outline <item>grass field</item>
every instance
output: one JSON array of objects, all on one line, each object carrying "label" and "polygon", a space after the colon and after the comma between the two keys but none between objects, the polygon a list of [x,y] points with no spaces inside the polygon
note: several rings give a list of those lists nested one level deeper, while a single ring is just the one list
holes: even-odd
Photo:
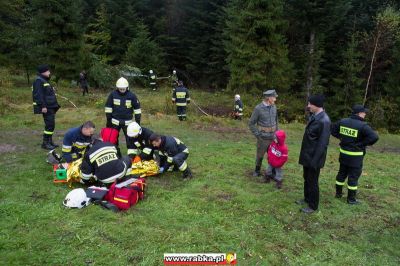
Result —
[{"label": "grass field", "polygon": [[[320,172],[320,211],[311,215],[301,214],[294,200],[302,198],[302,168],[297,162],[304,125],[300,124],[280,125],[287,131],[290,160],[285,166],[284,188],[278,191],[272,184],[265,184],[250,175],[254,165],[255,141],[247,128],[247,119],[240,122],[222,118],[201,116],[191,105],[187,122],[179,123],[175,116],[168,89],[155,93],[142,89],[136,91],[142,103],[143,125],[163,134],[176,136],[187,144],[190,150],[189,163],[196,178],[183,183],[180,173],[168,173],[159,177],[148,177],[147,198],[126,212],[114,213],[94,205],[80,210],[65,209],[61,203],[70,189],[66,186],[53,184],[51,166],[45,163],[46,152],[40,148],[43,123],[41,116],[31,114],[31,89],[22,83],[11,80],[0,86],[0,218],[0,265],[162,265],[163,253],[217,253],[236,252],[239,265],[400,265],[400,213],[399,194],[400,136],[381,134],[381,139],[367,154],[363,173],[359,186],[359,199],[364,203],[358,206],[348,206],[343,199],[334,199],[335,176],[338,169],[338,142],[332,138],[325,168]],[[82,99],[77,88],[60,88],[59,93],[68,97],[80,107],[78,111],[59,98],[63,108],[58,112],[55,138],[60,145],[64,131],[88,119],[93,120],[100,129],[105,124],[103,109],[106,93],[101,91]],[[202,106],[225,106],[229,109],[233,103],[232,95],[192,91],[192,98]],[[248,114],[254,106],[245,106]]]}]

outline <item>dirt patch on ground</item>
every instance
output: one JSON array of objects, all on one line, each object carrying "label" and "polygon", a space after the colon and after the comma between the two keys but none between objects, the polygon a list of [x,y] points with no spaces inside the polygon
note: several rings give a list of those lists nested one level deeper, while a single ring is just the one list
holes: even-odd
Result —
[{"label": "dirt patch on ground", "polygon": [[204,111],[210,115],[222,117],[228,117],[232,111],[232,108],[231,108],[224,106],[204,106],[206,107],[201,107]]},{"label": "dirt patch on ground", "polygon": [[193,126],[193,129],[205,131],[221,133],[228,133],[241,134],[245,134],[243,133],[249,134],[249,130],[238,128],[229,127],[225,127],[218,125],[210,126],[212,125],[205,125],[197,124]]},{"label": "dirt patch on ground", "polygon": [[385,153],[393,153],[400,154],[400,147],[390,146],[383,146],[377,147],[373,146],[369,149],[376,151],[376,152]]},{"label": "dirt patch on ground", "polygon": [[0,153],[5,153],[18,151],[17,150],[18,147],[16,145],[6,144],[0,144]]}]

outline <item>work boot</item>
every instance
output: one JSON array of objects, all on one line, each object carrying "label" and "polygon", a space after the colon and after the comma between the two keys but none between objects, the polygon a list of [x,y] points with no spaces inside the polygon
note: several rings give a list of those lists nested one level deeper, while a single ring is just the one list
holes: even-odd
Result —
[{"label": "work boot", "polygon": [[42,148],[48,150],[52,150],[56,148],[52,145],[51,144],[49,139],[50,139],[48,135],[44,134],[43,137],[43,142],[41,146]]},{"label": "work boot", "polygon": [[357,191],[355,190],[348,190],[348,194],[347,201],[348,204],[353,205],[361,204],[361,202],[356,199],[356,195]]},{"label": "work boot", "polygon": [[189,167],[187,167],[183,172],[183,179],[186,180],[193,177],[192,174],[192,173]]},{"label": "work boot", "polygon": [[336,193],[335,198],[342,198],[342,194],[343,196],[342,190],[343,186],[341,185],[337,185],[336,183]]},{"label": "work boot", "polygon": [[301,210],[303,213],[310,214],[316,211],[314,210],[313,209],[309,207],[304,207],[306,208],[302,208]]},{"label": "work boot", "polygon": [[56,144],[53,142],[52,136],[50,136],[49,139],[49,143],[56,148],[60,146]]},{"label": "work boot", "polygon": [[282,187],[282,182],[283,184],[282,180],[276,180],[276,187],[277,189],[281,189]]},{"label": "work boot", "polygon": [[262,166],[256,165],[255,169],[252,175],[253,177],[257,177],[261,175],[260,171],[261,167]]},{"label": "work boot", "polygon": [[272,176],[267,174],[265,174],[264,177],[264,183],[270,183],[272,178]]}]

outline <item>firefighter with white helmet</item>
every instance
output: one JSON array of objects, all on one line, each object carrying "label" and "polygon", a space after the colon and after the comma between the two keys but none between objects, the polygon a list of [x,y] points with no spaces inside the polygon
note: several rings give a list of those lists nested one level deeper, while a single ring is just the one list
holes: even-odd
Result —
[{"label": "firefighter with white helmet", "polygon": [[178,78],[176,70],[173,70],[172,73],[173,74],[169,76],[169,77],[171,84],[172,88],[174,89],[178,84]]},{"label": "firefighter with white helmet", "polygon": [[141,115],[141,110],[140,103],[137,97],[134,93],[129,90],[129,83],[125,78],[121,77],[116,83],[116,87],[117,89],[110,93],[110,94],[105,105],[105,110],[107,121],[106,127],[117,128],[118,132],[122,129],[124,133],[126,139],[128,138],[127,133],[127,126],[131,123],[136,121],[140,125]]},{"label": "firefighter with white helmet", "polygon": [[156,73],[152,70],[149,70],[149,74],[148,79],[149,77],[149,83],[150,87],[154,92],[157,88],[157,77]]},{"label": "firefighter with white helmet", "polygon": [[133,122],[128,126],[127,130],[128,140],[127,138],[128,155],[132,158],[138,155],[141,160],[149,160],[153,159],[153,155],[154,151],[150,141],[150,137],[154,132],[148,128],[142,127],[138,123]]},{"label": "firefighter with white helmet", "polygon": [[241,120],[243,116],[243,104],[240,98],[240,95],[238,94],[236,94],[234,98],[235,99],[234,108],[234,119]]}]

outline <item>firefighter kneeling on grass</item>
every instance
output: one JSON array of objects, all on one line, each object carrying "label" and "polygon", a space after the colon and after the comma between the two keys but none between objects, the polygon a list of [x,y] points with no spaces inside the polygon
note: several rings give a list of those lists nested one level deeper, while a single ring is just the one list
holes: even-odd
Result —
[{"label": "firefighter kneeling on grass", "polygon": [[152,160],[154,152],[150,141],[150,137],[154,132],[146,127],[141,127],[138,123],[134,122],[129,124],[127,128],[128,141],[127,145],[128,149],[128,156],[137,160],[136,156],[140,157],[138,160]]},{"label": "firefighter kneeling on grass", "polygon": [[165,171],[179,170],[179,171],[183,172],[183,179],[192,178],[192,174],[190,169],[187,164],[186,159],[188,158],[189,152],[188,148],[178,139],[174,137],[168,136],[163,136],[156,134],[152,134],[150,137],[150,141],[155,149],[159,151],[160,161],[160,168],[159,173],[163,173]]},{"label": "firefighter kneeling on grass", "polygon": [[86,184],[90,182],[92,178],[96,181],[101,182],[105,184],[110,184],[119,179],[123,178],[126,174],[131,172],[131,160],[129,156],[125,156],[121,158],[118,157],[117,152],[117,148],[111,143],[107,142],[103,142],[101,138],[95,140],[88,150],[86,151],[80,168],[82,176],[81,180]]}]

